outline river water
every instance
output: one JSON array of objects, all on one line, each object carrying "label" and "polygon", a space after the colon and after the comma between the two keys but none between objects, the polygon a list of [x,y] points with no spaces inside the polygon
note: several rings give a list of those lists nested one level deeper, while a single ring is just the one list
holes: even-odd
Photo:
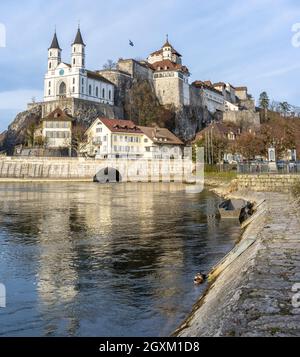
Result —
[{"label": "river water", "polygon": [[183,184],[126,184],[104,185],[93,183],[2,183],[0,187],[0,282],[6,286],[6,308],[0,308],[0,336],[168,336],[191,310],[205,286],[195,287],[193,283],[194,276],[198,271],[206,272],[233,247],[240,234],[240,229],[236,221],[221,221],[216,217],[218,197],[207,191],[197,194],[186,193]]}]

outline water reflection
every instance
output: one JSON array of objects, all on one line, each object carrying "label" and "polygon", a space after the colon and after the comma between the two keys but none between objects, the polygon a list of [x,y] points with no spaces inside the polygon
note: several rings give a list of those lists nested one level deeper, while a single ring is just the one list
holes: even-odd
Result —
[{"label": "water reflection", "polygon": [[124,184],[112,185],[53,183],[49,184],[1,184],[0,189],[0,244],[1,250],[0,281],[5,283],[8,289],[8,307],[0,312],[0,335],[94,336],[165,335],[171,332],[190,310],[202,289],[193,287],[193,275],[200,270],[206,271],[232,247],[240,232],[238,226],[232,222],[220,222],[215,216],[218,198],[211,193],[187,194],[182,184]]}]

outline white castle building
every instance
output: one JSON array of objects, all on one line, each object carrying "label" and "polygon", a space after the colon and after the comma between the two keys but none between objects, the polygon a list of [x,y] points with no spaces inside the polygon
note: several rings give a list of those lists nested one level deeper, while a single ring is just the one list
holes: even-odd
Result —
[{"label": "white castle building", "polygon": [[45,76],[44,89],[44,102],[54,101],[66,98],[76,98],[99,103],[114,105],[114,84],[96,72],[88,70],[85,67],[86,46],[83,41],[79,27],[74,41],[71,47],[71,62],[70,64],[63,62],[61,55],[62,51],[59,45],[56,33],[55,33],[50,47],[48,50],[48,70]]},{"label": "white castle building", "polygon": [[177,106],[186,105],[190,105],[190,89],[189,80],[190,74],[188,68],[182,64],[182,58],[181,54],[177,52],[169,42],[168,37],[165,43],[160,50],[154,52],[148,56],[147,61],[154,72],[153,77],[154,87],[161,104],[166,105],[173,105]]}]

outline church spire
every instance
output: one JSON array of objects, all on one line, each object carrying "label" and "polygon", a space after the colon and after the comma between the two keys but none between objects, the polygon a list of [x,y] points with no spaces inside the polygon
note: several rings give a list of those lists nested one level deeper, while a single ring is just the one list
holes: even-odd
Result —
[{"label": "church spire", "polygon": [[61,50],[60,46],[59,45],[57,37],[56,30],[55,31],[54,36],[51,44],[49,49],[57,49]]},{"label": "church spire", "polygon": [[83,41],[80,29],[80,27],[78,27],[77,33],[75,39],[73,43],[73,45],[75,44],[79,44],[85,46],[84,42]]},{"label": "church spire", "polygon": [[162,48],[167,47],[172,47],[169,42],[169,38],[167,33],[166,37],[166,41],[164,45],[163,44]]}]

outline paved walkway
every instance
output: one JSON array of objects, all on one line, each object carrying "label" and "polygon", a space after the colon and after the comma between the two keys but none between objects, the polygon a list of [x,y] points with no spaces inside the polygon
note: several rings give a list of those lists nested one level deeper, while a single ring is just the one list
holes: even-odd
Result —
[{"label": "paved walkway", "polygon": [[[300,336],[300,222],[299,207],[290,199],[288,195],[276,193],[267,193],[267,211],[266,215],[255,221],[249,226],[245,234],[257,234],[257,241],[230,265],[214,282],[204,298],[200,302],[179,333],[179,336]],[[292,290],[293,286],[299,283],[299,299]],[[294,295],[294,307],[291,301]]]}]

